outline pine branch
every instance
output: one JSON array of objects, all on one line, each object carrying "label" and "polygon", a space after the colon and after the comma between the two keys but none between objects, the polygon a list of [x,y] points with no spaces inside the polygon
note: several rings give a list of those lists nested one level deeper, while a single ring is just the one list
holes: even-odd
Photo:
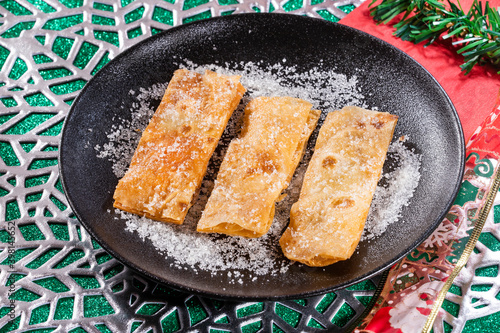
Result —
[{"label": "pine branch", "polygon": [[376,22],[387,24],[399,15],[403,14],[398,23],[394,25],[396,29],[394,35],[404,40],[416,43],[426,42],[425,46],[432,44],[439,38],[446,39],[451,38],[454,45],[460,48],[456,52],[463,55],[465,61],[460,67],[467,75],[475,65],[481,65],[488,62],[500,68],[500,15],[498,9],[491,8],[487,0],[483,8],[481,1],[475,0],[467,14],[462,9],[458,1],[458,6],[448,0],[448,7],[439,0],[383,0],[378,6],[373,6],[376,0],[372,0],[370,4],[370,12]]}]

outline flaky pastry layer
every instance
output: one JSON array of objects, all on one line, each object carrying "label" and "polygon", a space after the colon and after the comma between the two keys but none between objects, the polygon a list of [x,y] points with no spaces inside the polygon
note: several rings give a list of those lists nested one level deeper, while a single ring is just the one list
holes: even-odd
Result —
[{"label": "flaky pastry layer", "polygon": [[249,102],[245,109],[244,126],[239,137],[231,142],[220,168],[215,185],[196,229],[201,232],[217,233],[252,238],[259,237],[267,233],[273,220],[275,203],[279,198],[281,193],[287,186],[301,158],[306,144],[319,119],[320,111],[311,110],[312,104],[300,99],[288,97],[259,97]]},{"label": "flaky pastry layer", "polygon": [[181,69],[175,72],[155,113],[143,133],[128,170],[117,186],[114,195],[114,207],[156,220],[178,224],[182,224],[187,213],[192,204],[194,195],[199,187],[206,172],[207,166],[228,121],[246,90],[239,81],[239,76],[228,76],[209,71],[201,74]]},{"label": "flaky pastry layer", "polygon": [[280,239],[280,245],[286,257],[310,266],[325,266],[351,257],[359,242],[369,210],[373,195],[380,177],[386,155],[397,121],[397,116],[388,113],[372,111],[352,106],[348,106],[339,111],[329,113],[320,130],[313,155],[306,172],[299,199],[291,208],[289,225]]}]

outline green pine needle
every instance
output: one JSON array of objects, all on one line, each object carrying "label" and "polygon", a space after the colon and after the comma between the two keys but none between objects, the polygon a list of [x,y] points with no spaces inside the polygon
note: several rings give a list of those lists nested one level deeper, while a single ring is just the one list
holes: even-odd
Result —
[{"label": "green pine needle", "polygon": [[457,52],[464,56],[464,63],[460,66],[465,75],[469,73],[474,66],[489,63],[498,67],[500,63],[500,14],[498,9],[490,7],[488,0],[483,7],[481,0],[475,0],[467,14],[463,11],[458,0],[456,5],[448,0],[447,6],[440,0],[384,0],[374,7],[376,0],[374,0],[369,5],[371,14],[376,22],[387,24],[403,13],[398,23],[393,26],[397,29],[393,34],[402,39],[416,44],[426,42],[425,46],[430,45],[439,38],[445,39],[453,38],[453,45],[461,45]]}]

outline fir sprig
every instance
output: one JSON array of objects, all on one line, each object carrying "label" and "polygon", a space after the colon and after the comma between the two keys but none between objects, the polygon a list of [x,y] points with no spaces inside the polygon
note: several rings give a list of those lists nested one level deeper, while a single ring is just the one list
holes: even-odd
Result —
[{"label": "fir sprig", "polygon": [[467,75],[475,65],[482,64],[489,62],[498,67],[500,63],[500,16],[498,10],[490,7],[488,1],[483,6],[480,1],[475,0],[467,13],[464,12],[459,3],[455,4],[448,0],[448,7],[440,0],[383,0],[378,6],[373,6],[377,0],[373,0],[370,4],[370,11],[375,21],[386,24],[399,15],[403,14],[399,22],[393,26],[397,29],[394,34],[401,39],[413,42],[417,44],[426,41],[426,46],[436,41],[440,36],[444,39],[452,38],[453,42],[458,48],[457,53],[464,55],[464,62],[460,67]]}]

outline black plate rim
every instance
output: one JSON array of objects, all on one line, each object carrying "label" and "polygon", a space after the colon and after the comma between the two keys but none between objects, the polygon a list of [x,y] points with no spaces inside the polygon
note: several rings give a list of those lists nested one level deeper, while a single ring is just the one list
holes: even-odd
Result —
[{"label": "black plate rim", "polygon": [[[372,277],[388,269],[394,264],[403,258],[431,235],[446,215],[457,197],[463,178],[465,166],[465,142],[463,130],[458,114],[449,96],[433,75],[424,67],[405,52],[383,40],[358,29],[334,22],[312,17],[286,13],[239,13],[226,16],[221,16],[203,19],[175,26],[145,39],[124,50],[102,67],[86,84],[72,104],[64,122],[61,132],[61,144],[66,133],[67,121],[73,113],[81,97],[93,81],[97,80],[105,68],[111,67],[116,62],[134,52],[145,44],[150,43],[156,39],[176,33],[178,30],[191,29],[191,26],[204,25],[206,21],[216,21],[237,20],[241,17],[247,18],[268,16],[270,18],[291,17],[298,20],[314,20],[359,34],[401,54],[423,70],[435,84],[442,93],[453,112],[453,116],[456,122],[458,140],[460,144],[460,164],[458,172],[458,180],[455,185],[450,199],[433,225],[426,232],[422,234],[421,238],[402,251],[391,260],[356,279],[327,288],[314,291],[290,294],[283,296],[268,296],[258,297],[222,294],[215,292],[202,291],[182,284],[175,281],[166,280],[139,267],[125,258],[118,252],[101,239],[91,227],[84,220],[77,211],[71,198],[65,194],[73,213],[82,225],[102,248],[113,255],[119,261],[126,266],[156,281],[181,291],[221,300],[238,301],[272,301],[293,299],[316,296],[348,287]],[[64,144],[59,147],[58,162],[58,168],[64,193],[68,193],[68,189],[64,175],[65,166],[61,161],[65,151]]]}]

